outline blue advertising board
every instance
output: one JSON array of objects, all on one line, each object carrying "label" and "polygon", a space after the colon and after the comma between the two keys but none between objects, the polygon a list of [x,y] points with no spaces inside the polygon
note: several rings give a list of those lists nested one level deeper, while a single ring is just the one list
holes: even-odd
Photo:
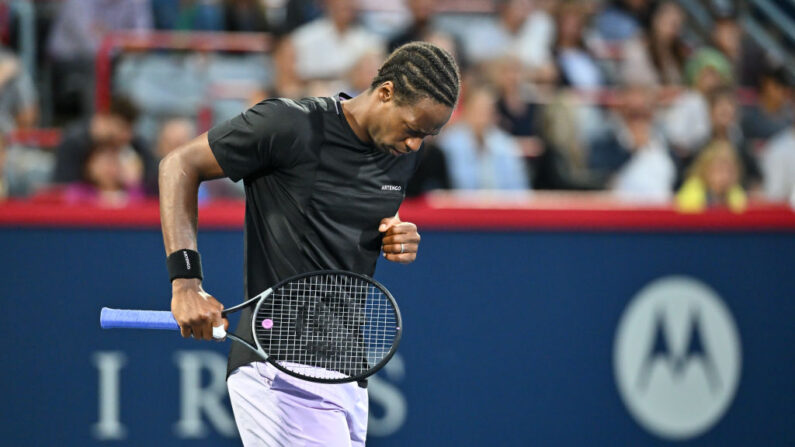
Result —
[{"label": "blue advertising board", "polygon": [[[417,262],[407,266],[380,261],[376,275],[398,298],[404,318],[404,335],[398,355],[371,381],[369,446],[675,445],[780,446],[795,444],[795,269],[795,231],[752,232],[646,231],[453,231],[425,230]],[[100,307],[169,309],[170,293],[158,229],[0,227],[0,291],[5,317],[1,329],[4,365],[0,372],[5,408],[0,430],[4,445],[240,445],[224,386],[226,344],[181,339],[177,334],[154,331],[102,331],[98,324]],[[200,231],[206,290],[229,306],[242,298],[242,231],[215,229]]]}]

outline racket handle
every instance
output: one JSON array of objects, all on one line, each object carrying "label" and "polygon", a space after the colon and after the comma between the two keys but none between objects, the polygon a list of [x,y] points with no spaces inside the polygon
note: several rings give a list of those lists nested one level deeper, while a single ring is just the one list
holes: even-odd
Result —
[{"label": "racket handle", "polygon": [[115,309],[104,307],[101,309],[100,322],[102,329],[117,328],[152,329],[173,330],[179,330],[179,326],[173,317],[170,311],[136,310],[131,310]]}]

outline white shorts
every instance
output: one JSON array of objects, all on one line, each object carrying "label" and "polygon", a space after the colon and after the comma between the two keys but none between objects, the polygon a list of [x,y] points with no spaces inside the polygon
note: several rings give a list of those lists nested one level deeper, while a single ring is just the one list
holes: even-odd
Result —
[{"label": "white shorts", "polygon": [[334,384],[320,384],[298,379],[280,371],[267,362],[255,362],[236,369],[228,378],[227,385],[238,430],[245,446],[286,446],[361,447],[365,446],[368,412],[368,391],[356,383]]}]

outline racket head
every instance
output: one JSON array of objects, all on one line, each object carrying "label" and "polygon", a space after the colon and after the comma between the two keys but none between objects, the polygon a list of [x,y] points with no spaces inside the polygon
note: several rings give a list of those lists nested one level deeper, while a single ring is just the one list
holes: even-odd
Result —
[{"label": "racket head", "polygon": [[365,275],[341,270],[324,270],[302,274],[286,279],[271,288],[271,292],[259,300],[253,310],[252,331],[257,349],[267,354],[267,360],[278,369],[292,376],[318,383],[344,383],[362,380],[374,374],[388,362],[397,350],[402,336],[402,318],[394,297],[381,283]]}]

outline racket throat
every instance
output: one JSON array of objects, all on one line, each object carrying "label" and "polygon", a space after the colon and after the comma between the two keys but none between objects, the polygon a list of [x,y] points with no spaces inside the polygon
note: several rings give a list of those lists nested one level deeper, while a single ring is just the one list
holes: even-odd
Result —
[{"label": "racket throat", "polygon": [[265,351],[258,347],[253,345],[247,341],[231,333],[227,333],[227,338],[231,339],[239,343],[253,352],[259,356],[264,360],[268,360],[269,356]]}]

